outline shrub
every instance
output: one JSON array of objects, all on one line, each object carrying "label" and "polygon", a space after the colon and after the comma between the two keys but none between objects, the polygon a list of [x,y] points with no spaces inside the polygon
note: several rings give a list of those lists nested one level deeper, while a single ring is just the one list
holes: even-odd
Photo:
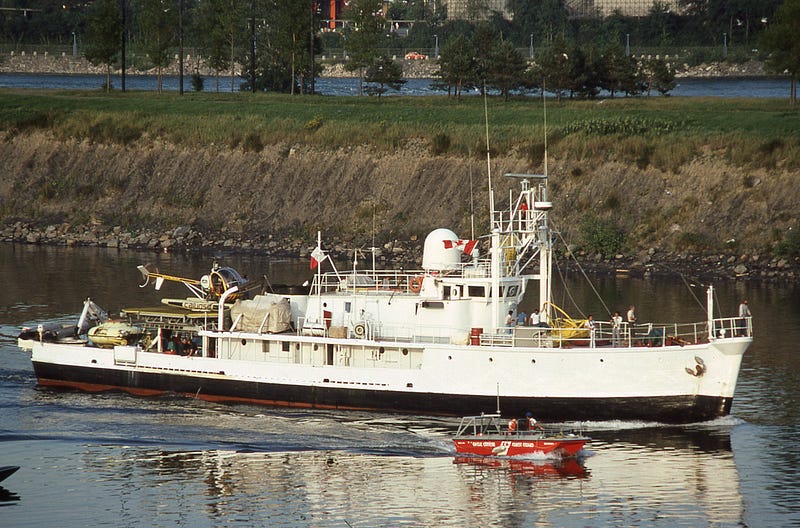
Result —
[{"label": "shrub", "polygon": [[583,133],[590,136],[609,135],[641,136],[647,134],[659,135],[666,133],[671,133],[686,126],[682,123],[659,119],[636,117],[617,117],[613,118],[605,118],[577,121],[569,124],[561,129],[562,134]]},{"label": "shrub", "polygon": [[191,83],[194,91],[198,92],[202,92],[204,88],[204,79],[199,72],[194,72],[191,77]]},{"label": "shrub", "polygon": [[450,149],[451,141],[450,137],[446,134],[442,133],[436,133],[431,139],[430,150],[432,154],[437,155],[444,154]]},{"label": "shrub", "polygon": [[679,234],[676,241],[676,242],[679,247],[683,249],[687,249],[702,250],[709,249],[712,245],[710,241],[706,235],[692,231],[686,231]]},{"label": "shrub", "polygon": [[621,250],[624,239],[624,233],[619,229],[609,220],[602,219],[595,216],[586,216],[581,223],[580,231],[585,247],[589,250],[607,257],[611,256],[617,253]]},{"label": "shrub", "polygon": [[788,233],[775,247],[775,253],[777,256],[794,258],[800,256],[800,229],[793,229],[791,227]]},{"label": "shrub", "polygon": [[310,120],[304,124],[304,130],[313,132],[317,130],[322,127],[323,123],[324,123],[323,119],[320,115],[316,115]]},{"label": "shrub", "polygon": [[245,135],[242,141],[242,147],[245,151],[252,152],[258,152],[262,151],[264,147],[264,143],[261,137],[258,133],[254,132],[250,132]]}]

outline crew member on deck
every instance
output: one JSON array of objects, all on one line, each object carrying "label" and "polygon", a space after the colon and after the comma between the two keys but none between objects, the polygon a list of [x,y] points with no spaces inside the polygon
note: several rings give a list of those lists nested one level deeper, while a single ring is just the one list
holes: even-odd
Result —
[{"label": "crew member on deck", "polygon": [[529,410],[525,415],[528,422],[528,430],[532,431],[535,429],[544,430],[544,427],[535,419]]}]

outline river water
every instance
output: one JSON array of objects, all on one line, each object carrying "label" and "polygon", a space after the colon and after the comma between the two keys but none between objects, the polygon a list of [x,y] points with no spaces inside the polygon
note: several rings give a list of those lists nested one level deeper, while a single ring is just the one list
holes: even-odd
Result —
[{"label": "river water", "polygon": [[[88,248],[66,248],[0,244],[0,443],[0,464],[22,467],[0,487],[0,525],[9,527],[70,526],[152,527],[283,526],[287,527],[468,526],[526,527],[531,526],[777,527],[800,526],[800,479],[797,472],[800,375],[796,354],[800,335],[800,297],[797,286],[727,283],[717,284],[718,308],[732,314],[742,298],[747,297],[754,313],[755,342],[744,359],[731,416],[711,422],[676,427],[656,423],[584,422],[592,441],[578,462],[541,458],[505,460],[456,458],[450,441],[457,419],[354,412],[295,410],[244,405],[222,405],[176,396],[141,398],[119,393],[89,394],[38,388],[28,354],[18,349],[14,338],[21,327],[45,320],[74,321],[86,296],[112,312],[124,306],[157,304],[159,297],[182,295],[183,286],[172,284],[160,292],[139,288],[138,264],[151,262],[163,272],[194,277],[207,272],[212,257]],[[615,278],[596,279],[593,284],[611,311],[635,303],[640,320],[703,320],[704,289],[690,280]],[[309,279],[308,263],[242,255],[217,255],[220,261],[254,277],[265,272],[275,284]],[[583,278],[567,277],[566,285],[574,301],[597,314],[604,313],[603,305]],[[570,307],[564,286],[556,288],[555,302]]]},{"label": "river water", "polygon": [[[677,87],[669,93],[673,96],[758,98],[788,98],[790,91],[790,79],[780,77],[764,77],[762,78],[682,78],[676,80]],[[102,75],[74,74],[42,74],[0,73],[0,88],[92,90],[98,90],[105,84],[106,78]],[[358,95],[359,91],[358,79],[350,78],[318,78],[315,85],[317,91],[325,95]],[[431,87],[432,79],[408,79],[400,91],[389,90],[386,95],[408,95],[415,96],[441,94],[445,92],[435,90]],[[157,77],[150,75],[128,75],[126,79],[126,90],[156,91]],[[163,81],[163,91],[179,91],[178,76],[164,76]],[[212,92],[217,89],[214,78],[205,77],[204,92]],[[230,78],[220,77],[220,92],[230,92]],[[120,76],[112,76],[112,87],[118,90],[121,86]],[[193,88],[188,76],[184,78],[184,90],[189,93]],[[238,77],[235,82],[235,88],[238,92],[242,80]]]}]

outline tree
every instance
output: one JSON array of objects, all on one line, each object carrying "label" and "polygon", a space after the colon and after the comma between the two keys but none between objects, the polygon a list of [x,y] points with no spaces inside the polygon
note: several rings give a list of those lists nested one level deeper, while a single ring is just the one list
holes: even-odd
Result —
[{"label": "tree", "polygon": [[171,63],[170,48],[175,44],[177,25],[177,7],[173,0],[142,0],[141,9],[141,26],[145,43],[144,47],[152,64],[157,67],[157,93],[162,94],[163,69]]},{"label": "tree", "polygon": [[382,56],[377,59],[368,67],[365,77],[366,82],[378,86],[367,86],[367,93],[371,95],[377,94],[379,98],[387,90],[386,86],[394,90],[400,90],[402,86],[406,81],[402,79],[403,73],[402,66],[387,56]]},{"label": "tree", "polygon": [[246,17],[244,9],[245,4],[238,0],[204,0],[198,3],[193,18],[194,22],[193,31],[197,44],[207,63],[216,73],[216,92],[219,93],[219,73],[230,68],[231,84],[231,91],[234,91],[236,74],[234,70],[236,45],[240,43],[245,33],[244,21]]},{"label": "tree", "polygon": [[[309,35],[309,17],[316,15],[316,11],[312,15],[309,1],[297,1],[273,0],[271,10],[269,29],[270,37],[269,41],[271,52],[277,55],[276,59],[285,64],[289,72],[289,81],[290,91],[293,95],[300,86],[302,92],[307,91],[302,88],[310,85],[311,76],[313,71],[312,64],[313,57],[309,47],[310,38],[315,38],[314,47],[319,48],[319,41],[314,37]],[[319,24],[313,23],[314,28]]]},{"label": "tree", "polygon": [[612,99],[617,91],[620,91],[628,94],[637,93],[641,93],[641,83],[637,82],[638,78],[637,66],[635,60],[625,55],[624,50],[621,46],[617,45],[607,46],[603,54],[603,64],[602,75],[600,81],[600,87],[610,92]]},{"label": "tree", "polygon": [[86,39],[88,43],[84,51],[84,56],[94,65],[106,65],[106,93],[110,93],[111,85],[111,69],[113,64],[117,59],[121,49],[122,19],[118,0],[96,0],[89,9],[86,16]]},{"label": "tree", "polygon": [[383,35],[384,19],[381,12],[382,0],[351,0],[345,14],[349,22],[345,27],[345,37],[349,58],[346,68],[351,71],[359,70],[359,94],[363,96],[363,88],[364,70],[369,67],[380,54],[378,48]]},{"label": "tree", "polygon": [[455,87],[456,99],[460,99],[463,87],[467,85],[474,85],[477,79],[477,62],[475,56],[475,49],[471,41],[463,35],[457,35],[446,42],[441,51],[439,62],[440,70],[439,74],[444,82],[450,86]]},{"label": "tree", "polygon": [[487,84],[499,90],[504,100],[508,101],[511,91],[521,87],[525,81],[525,72],[527,68],[527,61],[509,41],[498,41],[489,51],[486,73]]},{"label": "tree", "polygon": [[513,14],[514,23],[519,29],[521,38],[533,33],[538,41],[551,44],[559,35],[563,35],[568,25],[568,15],[563,0],[507,0],[506,6]]},{"label": "tree", "polygon": [[643,61],[642,65],[643,75],[646,80],[647,88],[647,95],[651,95],[651,90],[654,89],[665,96],[670,91],[675,88],[675,74],[674,69],[667,64],[665,60],[658,58],[652,58]]},{"label": "tree", "polygon": [[570,58],[567,52],[567,44],[561,39],[555,41],[552,45],[548,46],[540,56],[533,74],[541,79],[542,97],[544,97],[544,92],[548,90],[556,93],[557,101],[560,103],[563,91],[569,86],[570,80]]},{"label": "tree", "polygon": [[773,20],[764,33],[762,39],[762,44],[770,53],[767,63],[770,69],[776,72],[788,72],[791,78],[790,95],[790,106],[795,107],[797,103],[797,81],[800,74],[800,40],[798,36],[800,32],[800,0],[786,0],[777,10]]}]

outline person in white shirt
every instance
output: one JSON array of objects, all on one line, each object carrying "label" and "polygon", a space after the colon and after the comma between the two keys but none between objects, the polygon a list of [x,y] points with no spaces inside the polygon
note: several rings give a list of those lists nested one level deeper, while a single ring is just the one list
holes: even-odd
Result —
[{"label": "person in white shirt", "polygon": [[622,318],[620,315],[619,311],[615,311],[611,319],[612,333],[612,346],[619,346],[621,343],[621,332]]},{"label": "person in white shirt", "polygon": [[737,336],[744,336],[746,332],[747,324],[746,318],[748,318],[752,316],[751,312],[749,308],[749,302],[745,298],[739,306],[739,318],[737,332]]}]

